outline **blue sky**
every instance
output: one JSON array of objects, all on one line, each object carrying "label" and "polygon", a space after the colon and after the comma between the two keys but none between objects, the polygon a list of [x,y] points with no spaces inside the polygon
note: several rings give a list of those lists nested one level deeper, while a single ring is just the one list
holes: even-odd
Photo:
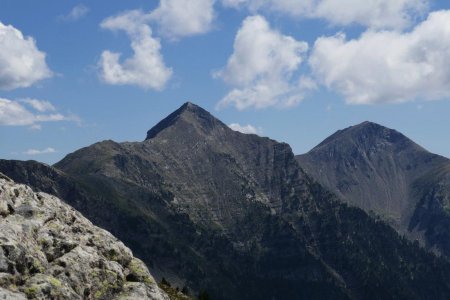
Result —
[{"label": "blue sky", "polygon": [[256,133],[289,143],[296,153],[304,153],[337,130],[368,120],[399,130],[432,152],[450,157],[450,12],[449,1],[405,0],[265,0],[239,0],[85,1],[38,1],[6,0],[0,3],[0,157],[7,159],[36,160],[48,163],[55,163],[69,153],[101,140],[139,141],[144,139],[147,130],[186,101],[192,101],[208,110],[235,129]]}]

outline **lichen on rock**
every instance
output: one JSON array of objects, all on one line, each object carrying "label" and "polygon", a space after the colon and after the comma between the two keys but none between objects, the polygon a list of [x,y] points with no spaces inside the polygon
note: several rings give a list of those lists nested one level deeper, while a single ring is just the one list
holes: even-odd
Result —
[{"label": "lichen on rock", "polygon": [[108,232],[95,226],[78,212],[57,198],[44,193],[35,193],[29,186],[17,184],[7,177],[0,173],[0,299],[144,299],[169,300],[168,296],[159,288],[144,263],[133,256],[132,252]]}]

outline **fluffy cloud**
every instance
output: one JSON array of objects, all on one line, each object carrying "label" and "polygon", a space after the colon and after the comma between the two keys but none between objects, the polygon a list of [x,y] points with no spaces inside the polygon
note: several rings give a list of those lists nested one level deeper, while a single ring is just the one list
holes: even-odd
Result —
[{"label": "fluffy cloud", "polygon": [[55,111],[56,111],[56,109],[49,101],[27,98],[20,101],[32,106],[35,110],[36,110],[40,112]]},{"label": "fluffy cloud", "polygon": [[44,52],[39,51],[33,38],[29,37],[24,37],[22,33],[17,29],[10,25],[7,26],[0,22],[0,89],[5,90],[28,87],[41,80],[51,77],[52,73],[48,67],[45,60],[46,56]]},{"label": "fluffy cloud", "polygon": [[120,63],[120,58],[121,54],[109,51],[103,51],[99,64],[101,71],[101,77],[105,83],[116,85],[136,85],[143,88],[149,88],[157,90],[162,90],[172,74],[172,70],[165,65],[161,52],[161,45],[158,39],[153,37],[151,28],[146,24],[148,21],[148,15],[139,10],[134,10],[112,17],[108,18],[101,23],[102,28],[114,31],[123,31],[129,36],[134,55]]},{"label": "fluffy cloud", "polygon": [[261,129],[258,129],[253,126],[249,124],[244,126],[237,123],[233,123],[228,126],[233,130],[246,134],[259,134],[261,133]]},{"label": "fluffy cloud", "polygon": [[[34,99],[29,99],[18,101],[14,101],[7,99],[0,98],[0,125],[17,126],[29,126],[33,129],[40,129],[39,123],[45,122],[68,121],[73,121],[78,122],[79,118],[75,116],[66,116],[56,112],[54,106],[47,101],[41,101]],[[23,103],[29,106],[29,108],[21,104]]]},{"label": "fluffy cloud", "polygon": [[332,37],[321,37],[316,42],[309,63],[315,75],[322,83],[344,95],[348,103],[357,104],[365,104],[389,102],[402,102],[419,98],[423,98],[431,100],[450,97],[450,26],[450,11],[439,11],[430,14],[428,18],[409,32],[403,33],[396,31],[367,31],[360,38],[348,41],[343,33]]},{"label": "fluffy cloud", "polygon": [[240,110],[251,107],[258,108],[273,106],[293,106],[302,99],[302,91],[307,80],[303,78],[296,78],[295,74],[303,60],[303,56],[307,51],[308,47],[307,43],[296,40],[290,36],[286,36],[270,28],[268,23],[262,16],[252,16],[245,19],[235,38],[234,45],[234,51],[224,69],[214,74],[215,77],[219,77],[234,87],[220,102],[218,108],[233,104]]},{"label": "fluffy cloud", "polygon": [[23,152],[23,154],[32,156],[36,155],[49,154],[58,152],[54,149],[55,148],[49,147],[42,150],[34,149],[30,149],[26,151]]},{"label": "fluffy cloud", "polygon": [[224,6],[237,8],[242,7],[247,7],[251,12],[264,11],[271,11],[290,15],[295,17],[318,18],[322,18],[333,24],[340,25],[347,25],[356,23],[373,28],[403,28],[409,25],[417,17],[424,14],[428,9],[428,4],[429,0],[368,0],[364,1],[358,0],[221,0]]},{"label": "fluffy cloud", "polygon": [[322,0],[317,2],[313,12],[313,16],[325,19],[334,24],[345,25],[356,23],[373,28],[404,28],[412,24],[414,20],[427,12],[429,0],[367,0],[363,1],[357,0]]},{"label": "fluffy cloud", "polygon": [[150,13],[150,19],[157,22],[162,35],[170,39],[175,39],[183,37],[205,33],[211,29],[214,18],[214,0],[161,0],[159,6],[154,11]]},{"label": "fluffy cloud", "polygon": [[77,21],[85,16],[89,13],[89,8],[86,6],[82,4],[79,4],[72,8],[72,10],[66,15],[60,16],[59,18],[64,21],[71,22]]}]

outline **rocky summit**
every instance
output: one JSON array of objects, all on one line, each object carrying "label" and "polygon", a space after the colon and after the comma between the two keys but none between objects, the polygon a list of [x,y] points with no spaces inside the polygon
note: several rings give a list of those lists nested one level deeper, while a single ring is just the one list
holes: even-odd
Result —
[{"label": "rocky summit", "polygon": [[300,166],[289,145],[255,135],[247,135],[232,130],[205,110],[192,103],[186,103],[148,131],[144,141],[120,143],[108,140],[75,151],[53,166],[32,162],[0,160],[0,170],[18,182],[28,184],[36,191],[46,192],[59,197],[79,211],[96,225],[106,229],[123,241],[151,270],[158,281],[163,278],[175,288],[183,289],[193,295],[202,295],[203,299],[225,300],[322,299],[446,299],[450,297],[450,263],[444,258],[435,256],[400,236],[382,220],[371,216],[360,208],[343,203],[340,197],[318,182]]},{"label": "rocky summit", "polygon": [[142,261],[132,256],[132,252],[108,232],[95,226],[71,207],[55,197],[44,193],[35,193],[27,186],[15,183],[7,177],[0,173],[0,299],[142,299],[169,300],[168,296],[158,288],[154,279]]},{"label": "rocky summit", "polygon": [[429,250],[450,257],[450,214],[449,208],[450,186],[450,160],[444,157],[429,152],[399,132],[371,122],[365,122],[336,132],[306,154],[295,157],[300,165],[310,176],[335,193],[343,200],[351,205],[362,208],[368,213],[381,218],[403,235],[414,241],[418,241]]}]

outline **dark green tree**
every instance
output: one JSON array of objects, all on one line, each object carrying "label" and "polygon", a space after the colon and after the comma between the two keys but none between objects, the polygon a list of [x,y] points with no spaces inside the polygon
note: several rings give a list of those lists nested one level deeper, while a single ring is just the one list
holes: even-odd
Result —
[{"label": "dark green tree", "polygon": [[161,284],[164,285],[171,287],[171,284],[163,277],[161,280]]},{"label": "dark green tree", "polygon": [[212,299],[206,291],[202,291],[199,293],[198,300],[212,300]]},{"label": "dark green tree", "polygon": [[189,295],[189,290],[187,286],[185,285],[184,285],[181,291],[183,294],[188,295]]}]

